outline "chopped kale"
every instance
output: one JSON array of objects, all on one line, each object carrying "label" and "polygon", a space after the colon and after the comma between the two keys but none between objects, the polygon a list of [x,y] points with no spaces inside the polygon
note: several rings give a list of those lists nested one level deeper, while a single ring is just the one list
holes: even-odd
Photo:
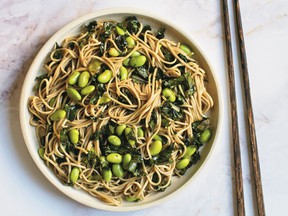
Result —
[{"label": "chopped kale", "polygon": [[151,31],[152,29],[150,25],[145,25],[142,29],[141,33],[145,33],[147,31]]},{"label": "chopped kale", "polygon": [[149,82],[138,75],[132,74],[132,76],[131,76],[133,80],[133,82],[137,83],[146,84]]},{"label": "chopped kale", "polygon": [[163,105],[160,107],[161,113],[163,116],[174,120],[177,121],[182,121],[184,118],[184,114],[182,109],[180,108],[179,107],[179,111],[178,111],[174,109],[173,108],[171,102],[167,101],[165,101]]},{"label": "chopped kale", "polygon": [[63,56],[61,48],[63,47],[61,46],[59,46],[58,43],[55,43],[55,48],[54,49],[55,51],[53,55],[53,58],[58,60],[62,59]]},{"label": "chopped kale", "polygon": [[78,111],[81,106],[77,105],[78,104],[74,105],[71,105],[65,104],[64,109],[66,112],[66,116],[69,121],[71,121],[75,120],[76,116],[76,115]]},{"label": "chopped kale", "polygon": [[97,21],[92,21],[87,25],[82,26],[85,28],[83,29],[89,32],[94,32],[97,25]]},{"label": "chopped kale", "polygon": [[41,82],[42,82],[42,80],[49,78],[49,75],[48,74],[45,74],[41,75],[35,78],[36,82],[36,85],[34,86],[34,90],[38,90]]},{"label": "chopped kale", "polygon": [[139,21],[138,20],[135,16],[130,16],[126,18],[124,24],[124,25],[130,34],[134,34],[138,32],[140,25]]},{"label": "chopped kale", "polygon": [[156,112],[157,111],[153,110],[151,116],[150,122],[149,123],[149,127],[153,130],[155,127],[157,123],[157,117]]},{"label": "chopped kale", "polygon": [[174,57],[168,49],[164,47],[161,47],[161,50],[163,54],[166,61],[170,62],[174,61],[175,58]]},{"label": "chopped kale", "polygon": [[167,30],[163,27],[162,27],[157,31],[156,36],[157,39],[161,39],[165,37],[165,32]]},{"label": "chopped kale", "polygon": [[82,161],[85,165],[87,167],[92,167],[92,168],[96,166],[98,162],[96,154],[92,151],[89,151],[88,154],[84,154],[82,155],[83,161]]},{"label": "chopped kale", "polygon": [[100,83],[95,83],[96,82],[97,82],[97,78],[95,76],[93,77],[92,78],[92,83],[94,79],[94,81],[95,84],[94,84],[96,88],[96,93],[92,98],[91,96],[90,103],[90,104],[94,104],[95,105],[100,97],[103,95],[106,90],[106,89],[105,85]]},{"label": "chopped kale", "polygon": [[138,67],[134,70],[133,74],[136,74],[140,76],[144,79],[147,80],[149,75],[148,72],[147,66],[145,64],[144,66]]},{"label": "chopped kale", "polygon": [[118,48],[122,51],[124,51],[124,50],[127,46],[127,42],[124,36],[121,35],[115,38],[115,42]]}]

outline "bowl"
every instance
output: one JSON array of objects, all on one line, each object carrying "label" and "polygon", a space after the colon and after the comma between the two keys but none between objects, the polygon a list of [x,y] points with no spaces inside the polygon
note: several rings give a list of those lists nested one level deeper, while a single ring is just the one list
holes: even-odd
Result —
[{"label": "bowl", "polygon": [[[72,22],[65,26],[53,35],[44,45],[35,58],[25,78],[21,93],[20,104],[20,119],[21,127],[24,139],[29,152],[36,165],[47,179],[57,188],[69,197],[85,205],[99,209],[113,211],[128,211],[137,210],[157,205],[173,197],[176,193],[192,184],[193,179],[206,162],[214,146],[221,127],[221,118],[222,114],[221,101],[218,82],[211,66],[201,50],[189,35],[180,29],[175,25],[166,21],[161,18],[147,12],[126,8],[120,9],[112,9],[95,12],[80,18]],[[206,87],[208,91],[211,95],[214,101],[214,106],[211,111],[211,127],[214,132],[212,137],[206,145],[201,148],[201,157],[200,161],[186,172],[181,178],[173,177],[172,184],[164,192],[151,194],[148,198],[140,202],[132,203],[126,202],[119,206],[110,206],[100,201],[96,198],[81,190],[78,190],[72,187],[66,186],[60,182],[52,170],[48,168],[38,155],[37,150],[39,145],[36,138],[35,129],[29,124],[30,114],[28,110],[28,99],[33,93],[34,80],[39,74],[43,67],[44,60],[56,42],[60,43],[68,36],[74,35],[78,33],[81,26],[88,23],[93,20],[103,20],[107,19],[120,20],[129,15],[134,15],[142,22],[151,25],[152,29],[157,29],[160,27],[166,27],[166,37],[177,42],[182,42],[190,46],[194,51],[194,57],[202,68],[206,71],[208,81]]]}]

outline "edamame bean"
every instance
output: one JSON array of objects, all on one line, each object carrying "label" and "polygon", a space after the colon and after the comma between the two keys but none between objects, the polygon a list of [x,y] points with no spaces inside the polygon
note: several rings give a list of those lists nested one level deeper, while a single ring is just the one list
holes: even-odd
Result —
[{"label": "edamame bean", "polygon": [[60,109],[56,111],[50,116],[50,119],[53,121],[58,121],[65,118],[66,116],[66,111],[62,109]]},{"label": "edamame bean", "polygon": [[126,68],[122,66],[120,68],[120,80],[122,81],[127,79],[128,77],[128,72]]},{"label": "edamame bean", "polygon": [[112,77],[113,74],[112,71],[107,69],[108,70],[106,70],[97,77],[97,79],[99,83],[103,83],[104,84],[109,82]]},{"label": "edamame bean", "polygon": [[[127,135],[131,133],[132,131],[132,129],[130,128],[125,128],[125,135],[127,139]],[[134,146],[136,142],[134,141],[136,140],[133,140],[129,139],[128,142],[132,147]]]},{"label": "edamame bean", "polygon": [[139,67],[144,65],[146,61],[146,56],[142,55],[138,56],[136,56],[131,58],[129,62],[130,66],[135,67]]},{"label": "edamame bean", "polygon": [[110,56],[115,57],[119,56],[121,54],[116,48],[112,47],[113,48],[110,48],[108,52]]},{"label": "edamame bean", "polygon": [[183,159],[181,159],[178,163],[177,161],[176,168],[178,169],[182,169],[186,168],[190,161],[189,159],[185,158]]},{"label": "edamame bean", "polygon": [[132,196],[125,196],[125,201],[130,202],[135,202],[139,201],[139,198]]},{"label": "edamame bean", "polygon": [[91,175],[89,178],[89,180],[96,181],[102,180],[100,179],[102,178],[101,175]]},{"label": "edamame bean", "polygon": [[72,100],[76,101],[80,101],[82,98],[78,91],[76,89],[69,87],[71,88],[67,88],[67,94]]},{"label": "edamame bean", "polygon": [[100,104],[108,103],[111,99],[108,97],[104,95],[101,97],[100,96],[99,103]]},{"label": "edamame bean", "polygon": [[70,181],[74,184],[75,184],[79,177],[79,175],[80,171],[78,167],[74,167],[71,172],[70,175]]},{"label": "edamame bean", "polygon": [[131,58],[132,57],[140,56],[142,54],[140,52],[136,51],[135,51],[131,54]]},{"label": "edamame bean", "polygon": [[120,164],[113,164],[112,167],[112,171],[114,175],[115,176],[119,178],[123,176],[124,174],[124,173],[123,169]]},{"label": "edamame bean", "polygon": [[88,66],[88,70],[93,74],[95,74],[101,67],[101,62],[97,60],[93,60],[95,61],[91,61]]},{"label": "edamame bean", "polygon": [[140,199],[136,197],[132,196],[125,196],[125,201],[130,202],[138,202]]},{"label": "edamame bean", "polygon": [[140,137],[144,137],[144,132],[142,128],[138,128],[137,131],[137,136]]},{"label": "edamame bean", "polygon": [[204,130],[201,134],[199,138],[199,140],[201,143],[205,143],[208,142],[211,136],[211,131],[209,129],[205,129],[207,130]]},{"label": "edamame bean", "polygon": [[102,176],[104,180],[104,181],[109,182],[112,178],[112,171],[110,169],[106,168],[104,168],[102,172]]},{"label": "edamame bean", "polygon": [[80,75],[80,72],[76,71],[72,72],[72,73],[68,78],[68,84],[72,85],[76,84]]},{"label": "edamame bean", "polygon": [[45,149],[41,147],[38,149],[38,155],[39,155],[41,159],[45,160],[44,153],[45,155]]},{"label": "edamame bean", "polygon": [[124,131],[126,127],[126,125],[120,125],[116,127],[116,134],[119,136],[121,136]]},{"label": "edamame bean", "polygon": [[125,33],[125,31],[123,29],[116,25],[116,31],[118,35],[124,35]]},{"label": "edamame bean", "polygon": [[156,155],[160,153],[162,149],[162,142],[159,140],[157,140],[153,142],[149,147],[150,152],[151,156],[152,156]]},{"label": "edamame bean", "polygon": [[82,88],[86,86],[88,84],[90,77],[90,73],[86,71],[85,71],[81,73],[78,80],[78,86]]},{"label": "edamame bean", "polygon": [[55,97],[51,99],[48,104],[50,104],[48,105],[52,107],[54,104],[56,100],[56,97]]},{"label": "edamame bean", "polygon": [[154,134],[153,140],[158,140],[162,141],[162,137],[157,134],[155,136]]},{"label": "edamame bean", "polygon": [[122,165],[125,170],[127,170],[129,166],[129,164],[132,158],[131,154],[127,153],[128,154],[125,154],[123,158]]},{"label": "edamame bean", "polygon": [[120,154],[116,153],[110,153],[110,154],[106,156],[106,160],[111,163],[121,163],[122,161],[122,156]]},{"label": "edamame bean", "polygon": [[132,129],[127,127],[126,129],[125,127],[125,134],[126,136],[133,131],[132,130]]},{"label": "edamame bean", "polygon": [[125,66],[129,66],[130,58],[127,58],[121,63]]},{"label": "edamame bean", "polygon": [[192,52],[191,48],[183,44],[182,45],[181,44],[179,48],[183,51],[189,56],[191,56]]},{"label": "edamame bean", "polygon": [[191,156],[196,152],[197,148],[194,146],[188,146],[186,149],[186,154],[185,152],[184,158],[190,159]]},{"label": "edamame bean", "polygon": [[128,48],[132,48],[135,47],[135,43],[136,44],[134,39],[132,37],[128,36],[126,39],[127,45]]},{"label": "edamame bean", "polygon": [[95,90],[95,86],[94,85],[90,85],[85,87],[81,90],[81,94],[83,95],[87,95],[91,93]]},{"label": "edamame bean", "polygon": [[162,95],[167,98],[170,102],[175,102],[176,98],[176,96],[174,92],[170,89],[169,88],[165,88],[162,92]]},{"label": "edamame bean", "polygon": [[108,138],[108,142],[115,146],[120,146],[121,145],[121,141],[120,138],[114,135],[110,135]]},{"label": "edamame bean", "polygon": [[79,131],[76,129],[71,129],[68,133],[69,138],[70,140],[73,144],[77,144],[79,141]]}]

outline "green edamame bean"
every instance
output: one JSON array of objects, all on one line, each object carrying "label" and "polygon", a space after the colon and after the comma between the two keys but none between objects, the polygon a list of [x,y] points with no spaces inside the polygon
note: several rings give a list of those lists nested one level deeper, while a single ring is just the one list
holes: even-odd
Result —
[{"label": "green edamame bean", "polygon": [[72,85],[76,84],[80,75],[80,72],[76,71],[72,72],[72,73],[68,78],[68,84]]},{"label": "green edamame bean", "polygon": [[88,70],[93,74],[94,74],[101,68],[101,64],[102,64],[100,61],[96,60],[92,61],[91,61],[88,66]]},{"label": "green edamame bean", "polygon": [[111,163],[121,163],[122,161],[122,156],[120,154],[116,153],[110,153],[110,154],[106,156],[106,160]]},{"label": "green edamame bean", "polygon": [[142,54],[140,52],[136,51],[135,51],[131,54],[131,58],[132,57],[140,56]]},{"label": "green edamame bean", "polygon": [[116,127],[116,134],[119,136],[121,136],[124,131],[126,127],[126,125],[120,125]]},{"label": "green edamame bean", "polygon": [[120,164],[113,164],[112,167],[112,171],[114,175],[115,176],[119,178],[123,176],[124,174],[124,173],[123,169]]},{"label": "green edamame bean", "polygon": [[70,140],[73,144],[77,144],[79,141],[79,131],[76,129],[71,129],[68,133],[69,138]]},{"label": "green edamame bean", "polygon": [[78,167],[74,167],[71,172],[70,175],[70,180],[74,185],[77,180],[78,180],[80,171]]},{"label": "green edamame bean", "polygon": [[66,111],[62,109],[60,109],[56,111],[50,116],[50,119],[53,121],[58,121],[65,118],[66,116]]},{"label": "green edamame bean", "polygon": [[88,179],[92,181],[97,181],[101,180],[102,176],[101,178],[101,175],[91,175]]},{"label": "green edamame bean", "polygon": [[106,168],[104,168],[102,172],[102,176],[104,180],[104,181],[109,182],[112,178],[112,171],[110,169]]},{"label": "green edamame bean", "polygon": [[144,132],[142,128],[138,128],[137,131],[137,136],[140,137],[144,137]]},{"label": "green edamame bean", "polygon": [[55,97],[51,99],[48,104],[50,104],[48,105],[52,107],[54,104],[56,100],[56,97]]},{"label": "green edamame bean", "polygon": [[108,142],[115,146],[120,146],[121,145],[121,141],[120,138],[114,135],[110,135],[108,138]]},{"label": "green edamame bean", "polygon": [[192,52],[191,48],[183,44],[182,45],[181,44],[179,48],[183,51],[189,56],[191,56]]},{"label": "green edamame bean", "polygon": [[162,142],[159,140],[157,140],[153,142],[149,147],[150,152],[151,156],[152,156],[156,155],[160,153],[162,149]]},{"label": "green edamame bean", "polygon": [[126,170],[128,169],[129,165],[130,162],[132,158],[131,154],[128,153],[124,155],[122,163],[122,167]]},{"label": "green edamame bean", "polygon": [[38,149],[38,155],[39,155],[41,159],[45,160],[44,153],[45,155],[45,149],[41,147]]},{"label": "green edamame bean", "polygon": [[135,43],[136,44],[134,39],[133,38],[129,36],[129,37],[126,38],[127,46],[128,48],[132,48],[135,47]]},{"label": "green edamame bean", "polygon": [[189,159],[185,158],[183,159],[181,159],[178,163],[177,161],[176,168],[178,169],[182,169],[186,168],[190,161]]},{"label": "green edamame bean", "polygon": [[128,72],[126,68],[122,66],[120,68],[120,80],[122,81],[127,79],[128,77]]},{"label": "green edamame bean", "polygon": [[67,95],[73,100],[76,101],[80,101],[82,98],[78,91],[76,89],[69,87],[71,88],[67,88],[66,93],[67,91]]},{"label": "green edamame bean", "polygon": [[170,89],[169,88],[165,88],[162,92],[163,96],[167,98],[170,102],[175,102],[176,98],[176,96],[174,92]]},{"label": "green edamame bean", "polygon": [[130,58],[127,58],[121,63],[125,66],[129,66]]},{"label": "green edamame bean", "polygon": [[126,129],[125,127],[125,134],[126,136],[133,131],[132,130],[132,129],[127,127]]},{"label": "green edamame bean", "polygon": [[81,90],[81,94],[83,95],[87,95],[91,93],[95,90],[95,86],[94,85],[90,85],[85,87]]},{"label": "green edamame bean", "polygon": [[133,147],[134,147],[136,142],[134,141],[136,140],[130,140],[132,139],[128,140],[128,143]]},{"label": "green edamame bean", "polygon": [[132,196],[125,196],[125,201],[130,202],[135,202],[139,201],[139,198]]},{"label": "green edamame bean", "polygon": [[155,136],[154,134],[153,140],[158,140],[162,141],[162,137],[157,134]]},{"label": "green edamame bean", "polygon": [[185,152],[184,158],[190,159],[191,156],[196,152],[197,148],[194,146],[188,146],[186,149],[186,154]]},{"label": "green edamame bean", "polygon": [[85,71],[81,73],[78,79],[78,86],[82,88],[86,86],[88,84],[90,77],[90,73],[86,71]]},{"label": "green edamame bean", "polygon": [[[125,136],[128,137],[126,136],[132,132],[132,129],[130,128],[125,128]],[[136,142],[134,141],[136,140],[133,140],[129,139],[128,142],[131,146],[134,146]]]},{"label": "green edamame bean", "polygon": [[118,35],[124,35],[125,33],[125,31],[123,29],[116,25],[116,31]]},{"label": "green edamame bean", "polygon": [[111,99],[108,97],[104,95],[105,96],[100,97],[99,101],[99,105],[100,104],[108,103]]},{"label": "green edamame bean", "polygon": [[113,48],[110,48],[108,52],[110,56],[115,57],[119,56],[121,54],[116,48],[112,47]]},{"label": "green edamame bean", "polygon": [[139,67],[144,65],[146,61],[146,56],[142,55],[138,56],[136,56],[131,58],[129,64],[131,65],[129,66],[135,67]]},{"label": "green edamame bean", "polygon": [[201,143],[205,143],[208,142],[211,136],[211,131],[209,129],[205,129],[207,130],[204,130],[201,134],[199,138],[199,140]]},{"label": "green edamame bean", "polygon": [[99,75],[97,79],[99,83],[103,83],[104,84],[109,82],[112,77],[113,74],[112,71],[107,69],[108,70],[106,70],[102,73]]}]

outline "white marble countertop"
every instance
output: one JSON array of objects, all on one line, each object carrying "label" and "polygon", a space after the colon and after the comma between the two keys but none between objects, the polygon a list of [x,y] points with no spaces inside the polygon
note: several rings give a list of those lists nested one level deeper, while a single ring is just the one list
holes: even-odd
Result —
[{"label": "white marble countertop", "polygon": [[[119,1],[107,0],[72,1],[64,0],[51,0],[47,1],[31,0],[22,1],[18,0],[0,0],[0,118],[1,122],[0,127],[1,146],[0,155],[1,166],[0,177],[2,185],[0,195],[1,215],[67,215],[129,215],[134,216],[153,215],[233,215],[235,211],[233,203],[233,189],[232,168],[233,160],[230,130],[230,113],[228,84],[222,28],[220,1],[210,0],[149,0],[143,1],[123,0]],[[113,213],[90,208],[75,202],[57,190],[41,173],[32,160],[25,145],[20,128],[19,119],[19,99],[23,80],[32,61],[36,54],[47,39],[59,29],[71,21],[88,13],[111,7],[131,7],[150,11],[163,17],[189,32],[204,52],[210,61],[220,82],[224,106],[224,121],[222,131],[212,154],[205,167],[189,186],[187,190],[183,191],[172,199],[158,206],[143,210],[127,213]],[[241,0],[242,21],[244,29],[253,105],[262,175],[264,197],[267,215],[288,215],[288,211],[286,206],[288,199],[288,174],[287,170],[288,162],[287,128],[288,114],[288,63],[287,59],[288,41],[288,0]],[[236,84],[237,90],[241,148],[242,152],[243,178],[245,193],[246,215],[255,215],[254,211],[252,187],[248,161],[249,157],[245,132],[245,121],[239,72],[235,61]],[[230,10],[233,1],[229,1]]]}]

